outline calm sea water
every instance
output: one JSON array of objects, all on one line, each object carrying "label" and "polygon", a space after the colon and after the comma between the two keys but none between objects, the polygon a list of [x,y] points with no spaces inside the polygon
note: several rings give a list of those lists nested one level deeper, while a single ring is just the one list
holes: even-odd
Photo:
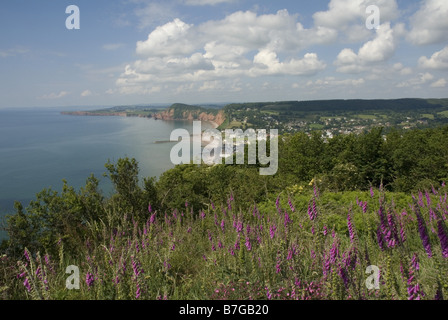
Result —
[{"label": "calm sea water", "polygon": [[[122,157],[136,158],[139,163],[141,177],[156,176],[173,167],[170,161],[170,153],[173,143],[154,144],[155,141],[168,140],[172,131],[177,128],[183,128],[192,132],[192,121],[165,121],[143,118],[105,117],[90,117],[61,115],[59,110],[0,110],[0,219],[7,213],[12,212],[14,201],[21,201],[25,208],[40,190],[48,187],[60,192],[62,185],[62,179],[66,179],[70,185],[78,189],[85,184],[86,179],[92,172],[101,181],[100,186],[106,196],[112,192],[111,181],[101,176],[106,170],[104,165],[108,160],[115,161]],[[203,130],[212,126],[207,123],[202,123]]]}]

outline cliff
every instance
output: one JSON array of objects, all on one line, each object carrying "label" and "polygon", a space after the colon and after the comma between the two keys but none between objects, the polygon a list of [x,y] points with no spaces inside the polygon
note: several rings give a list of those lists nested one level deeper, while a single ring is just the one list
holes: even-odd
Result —
[{"label": "cliff", "polygon": [[198,120],[202,121],[215,122],[219,127],[225,120],[225,115],[222,110],[206,109],[201,107],[179,104],[175,104],[166,110],[153,116],[155,119],[166,120]]}]

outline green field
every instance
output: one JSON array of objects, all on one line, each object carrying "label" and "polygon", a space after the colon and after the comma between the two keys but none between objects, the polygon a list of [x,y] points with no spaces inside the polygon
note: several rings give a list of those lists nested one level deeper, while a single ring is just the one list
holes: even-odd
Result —
[{"label": "green field", "polygon": [[310,128],[312,129],[321,130],[326,126],[319,124],[310,124]]},{"label": "green field", "polygon": [[377,118],[377,117],[373,115],[361,114],[357,116],[359,118],[365,120],[373,120]]},{"label": "green field", "polygon": [[422,114],[421,116],[424,118],[432,120],[434,120],[434,118],[435,118],[433,114]]},{"label": "green field", "polygon": [[448,118],[448,110],[446,111],[440,112],[437,114],[444,116],[444,117]]}]

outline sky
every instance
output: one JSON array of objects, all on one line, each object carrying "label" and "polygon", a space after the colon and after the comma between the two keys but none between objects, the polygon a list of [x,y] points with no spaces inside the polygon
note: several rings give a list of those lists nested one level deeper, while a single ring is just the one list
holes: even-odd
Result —
[{"label": "sky", "polygon": [[[268,101],[338,99],[443,98],[448,98],[448,0],[336,0],[294,1],[216,0],[165,0],[161,1],[139,0],[38,0],[4,0],[0,9],[0,108],[94,106],[109,106],[134,104],[189,103],[193,104]],[[75,4],[79,9],[80,29],[67,29],[66,20],[72,21],[65,8]],[[379,8],[379,21],[372,11],[365,11],[371,4]],[[379,28],[367,28],[376,21]]]}]

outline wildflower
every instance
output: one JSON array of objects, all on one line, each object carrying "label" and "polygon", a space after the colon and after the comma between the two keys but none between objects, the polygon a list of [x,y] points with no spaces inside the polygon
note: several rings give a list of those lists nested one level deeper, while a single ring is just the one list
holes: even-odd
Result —
[{"label": "wildflower", "polygon": [[403,223],[400,222],[400,232],[401,242],[404,243],[407,239],[404,226]]},{"label": "wildflower", "polygon": [[148,206],[148,212],[151,213],[152,213],[152,208],[150,203]]},{"label": "wildflower", "polygon": [[290,198],[288,198],[288,203],[292,212],[295,212],[295,209],[292,203]]},{"label": "wildflower", "polygon": [[281,260],[280,255],[278,252],[277,259],[276,268],[276,272],[277,274],[281,272]]},{"label": "wildflower", "polygon": [[427,205],[428,209],[429,208],[431,207],[431,203],[430,194],[426,191],[425,190],[425,194]]},{"label": "wildflower", "polygon": [[419,269],[418,257],[415,253],[410,264],[409,275],[407,283],[408,285],[408,299],[411,300],[421,300],[421,299],[424,295],[424,294],[416,280],[416,274]]},{"label": "wildflower", "polygon": [[143,269],[140,268],[140,263],[134,259],[133,255],[131,258],[132,262],[132,266],[134,274],[134,277],[137,278],[140,274],[144,273]]},{"label": "wildflower", "polygon": [[236,231],[239,233],[241,233],[243,229],[243,223],[240,221],[238,221],[236,225]]},{"label": "wildflower", "polygon": [[381,225],[378,225],[377,232],[377,241],[379,246],[382,251],[384,251],[384,246],[385,248],[383,234],[381,229]]},{"label": "wildflower", "polygon": [[424,220],[420,213],[419,209],[415,207],[415,212],[417,217],[418,223],[418,228],[419,234],[423,244],[425,250],[429,258],[433,257],[432,256],[432,253],[430,241],[427,230],[425,221]]},{"label": "wildflower", "polygon": [[173,243],[173,245],[171,247],[171,251],[175,251],[175,243]]},{"label": "wildflower", "polygon": [[418,203],[420,207],[424,207],[423,199],[423,195],[422,192],[419,192],[419,198]]},{"label": "wildflower", "polygon": [[285,210],[284,223],[285,227],[287,227],[287,225],[293,222],[290,218],[287,212]]},{"label": "wildflower", "polygon": [[366,213],[368,209],[368,202],[366,201],[362,203],[362,209],[363,213]]},{"label": "wildflower", "polygon": [[89,288],[93,286],[95,281],[94,275],[92,273],[88,272],[86,275],[86,283]]},{"label": "wildflower", "polygon": [[251,251],[251,247],[252,249],[249,237],[247,235],[245,245],[248,251]]},{"label": "wildflower", "polygon": [[348,227],[350,238],[352,243],[354,242],[355,238],[354,228],[352,223],[350,211],[348,212],[347,221]]},{"label": "wildflower", "polygon": [[24,250],[24,255],[28,262],[30,262],[30,258],[29,253],[27,249]]},{"label": "wildflower", "polygon": [[308,209],[308,214],[311,221],[312,221],[316,218],[317,214],[317,210],[316,205],[315,198],[313,198],[312,203],[313,204],[309,204]]},{"label": "wildflower", "polygon": [[371,198],[374,198],[374,191],[373,187],[370,187],[370,194]]},{"label": "wildflower", "polygon": [[433,185],[431,185],[433,194],[435,195],[439,194],[438,193],[435,189]]},{"label": "wildflower", "polygon": [[186,209],[187,208],[189,204],[188,203],[186,200],[185,205]]},{"label": "wildflower", "polygon": [[206,218],[204,217],[206,216],[204,211],[201,211],[201,212],[200,216],[202,220]]},{"label": "wildflower", "polygon": [[29,293],[31,291],[31,287],[29,282],[27,277],[26,279],[25,277],[25,282],[24,280],[23,284]]},{"label": "wildflower", "polygon": [[154,224],[155,222],[155,213],[153,213],[150,218],[150,222],[149,220],[150,224]]},{"label": "wildflower", "polygon": [[216,209],[214,204],[215,203],[211,202],[211,206],[214,211]]},{"label": "wildflower", "polygon": [[269,231],[270,231],[270,235],[271,239],[273,239],[275,235],[276,230],[276,226],[275,225],[271,225]]},{"label": "wildflower", "polygon": [[141,295],[141,290],[139,285],[137,284],[136,299],[139,299]]},{"label": "wildflower", "polygon": [[339,275],[342,279],[344,283],[345,288],[348,289],[349,281],[348,275],[346,269],[339,265],[338,272]]},{"label": "wildflower", "polygon": [[439,219],[438,224],[438,236],[440,240],[442,251],[442,255],[444,258],[448,258],[448,239],[447,235],[446,228],[443,221]]}]

